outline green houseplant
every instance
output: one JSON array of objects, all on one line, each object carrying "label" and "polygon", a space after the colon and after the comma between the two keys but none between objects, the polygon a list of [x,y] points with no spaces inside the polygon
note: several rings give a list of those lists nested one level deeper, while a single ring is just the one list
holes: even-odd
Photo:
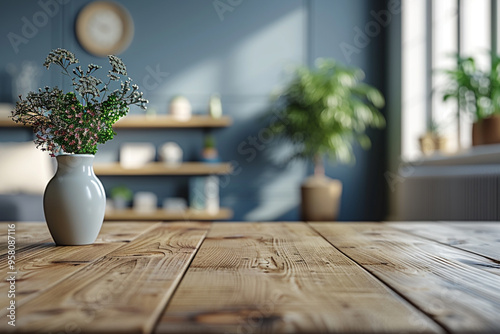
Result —
[{"label": "green houseplant", "polygon": [[207,162],[219,162],[218,152],[216,146],[216,141],[214,135],[210,133],[209,133],[205,135],[203,146],[202,157],[202,161]]},{"label": "green houseplant", "polygon": [[121,186],[116,186],[111,189],[111,197],[113,201],[113,208],[119,210],[124,209],[126,208],[128,203],[133,199],[133,192],[131,189],[124,185],[119,185]]},{"label": "green houseplant", "polygon": [[375,88],[363,82],[364,72],[357,68],[347,67],[332,59],[317,59],[316,68],[298,67],[293,78],[276,100],[273,106],[272,114],[278,121],[271,123],[271,129],[275,134],[294,146],[290,159],[302,159],[314,162],[314,175],[304,182],[301,189],[302,197],[302,218],[308,220],[335,220],[337,215],[342,186],[340,181],[330,179],[325,176],[323,162],[325,156],[339,163],[354,163],[353,143],[358,143],[367,150],[372,143],[364,131],[369,127],[381,128],[385,126],[385,120],[379,110],[385,103],[382,94]]},{"label": "green houseplant", "polygon": [[431,119],[428,125],[427,124],[427,129],[425,134],[419,137],[419,142],[421,151],[425,155],[431,155],[436,152],[446,152],[447,138],[441,134],[441,125],[437,123],[434,119]]},{"label": "green houseplant", "polygon": [[500,143],[500,59],[498,55],[491,53],[491,68],[488,70],[482,70],[477,67],[476,60],[472,57],[464,57],[456,56],[457,62],[456,68],[444,71],[448,78],[448,84],[443,95],[443,102],[452,99],[456,99],[459,107],[458,112],[462,112],[473,117],[472,140],[474,146],[485,144]]}]

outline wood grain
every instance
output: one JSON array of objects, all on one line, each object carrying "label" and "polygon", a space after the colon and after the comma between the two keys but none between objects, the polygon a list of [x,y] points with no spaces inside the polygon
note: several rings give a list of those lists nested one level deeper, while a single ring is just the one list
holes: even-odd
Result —
[{"label": "wood grain", "polygon": [[458,248],[482,255],[498,261],[500,267],[500,230],[498,222],[482,223],[469,223],[465,222],[453,223],[446,222],[422,223],[406,222],[404,223],[391,223],[390,225],[394,227],[419,236]]},{"label": "wood grain", "polygon": [[127,243],[130,242],[136,238],[141,234],[146,232],[153,227],[157,226],[157,224],[152,222],[144,222],[116,222],[110,223],[104,222],[100,232],[96,241],[97,243],[118,242],[123,242]]},{"label": "wood grain", "polygon": [[[100,259],[91,263],[51,288],[44,291],[31,300],[18,308],[18,327],[24,332],[63,332],[68,331],[82,333],[149,333],[152,328],[195,253],[206,233],[209,225],[200,223],[160,223],[152,229]],[[0,331],[12,330],[0,322]]]},{"label": "wood grain", "polygon": [[0,255],[3,259],[8,252],[7,243],[8,225],[15,224],[15,231],[16,251],[18,252],[24,248],[30,248],[39,243],[48,243],[52,241],[49,231],[45,222],[0,222]]},{"label": "wood grain", "polygon": [[208,235],[168,306],[155,331],[159,333],[281,333],[302,332],[306,333],[337,332],[440,332],[440,328],[421,313],[333,247],[304,223],[214,223]]},{"label": "wood grain", "polygon": [[[16,252],[19,254],[25,248],[36,248],[42,245],[54,243],[51,237],[46,222],[0,222],[0,256],[4,256],[7,252],[7,242],[8,224],[15,224]],[[112,225],[104,224],[96,240],[97,243],[107,242],[124,241],[128,242],[139,233],[152,226],[152,223],[146,223],[150,225],[128,223],[115,223]]]},{"label": "wood grain", "polygon": [[[71,249],[77,249],[70,247],[56,247],[48,229],[46,223],[18,223],[16,229],[16,262],[17,264],[34,259],[40,260],[40,258],[46,255],[51,256],[55,248],[59,252],[56,256],[63,256]],[[154,223],[130,223],[119,222],[111,224],[104,223],[100,232],[94,244],[102,244],[110,242],[128,242],[154,225]],[[6,270],[7,266],[7,257],[5,253],[0,256],[0,270]],[[3,245],[3,250],[7,249],[6,245]],[[7,231],[7,225],[1,224],[5,226],[5,231]]]},{"label": "wood grain", "polygon": [[[311,223],[309,224],[340,250],[421,309],[448,330],[459,333],[483,332],[491,333],[500,331],[500,276],[481,269],[496,263],[488,259],[425,239],[416,237],[382,224],[373,223],[357,224],[339,224]],[[490,270],[499,270],[493,266]]]},{"label": "wood grain", "polygon": [[[52,242],[37,242],[35,238],[33,247],[23,249],[16,252],[16,305],[20,306],[45,290],[56,285],[67,277],[93,262],[132,240],[155,225],[151,223],[118,223],[116,224],[104,224],[95,243],[91,245],[72,247],[57,246]],[[0,281],[0,296],[6,296],[10,285],[5,281]],[[0,260],[0,272],[7,272],[7,258],[3,256]],[[0,310],[0,318],[6,314],[6,310],[2,303]],[[42,233],[38,236],[45,241],[46,234]]]},{"label": "wood grain", "polygon": [[[142,221],[105,223],[95,244],[90,246],[55,247],[44,223],[16,223],[18,273],[16,284],[17,327],[7,326],[6,307],[7,298],[0,297],[0,332],[105,333],[235,333],[408,332],[493,333],[500,332],[500,267],[494,252],[500,241],[497,237],[500,225],[486,223],[446,223],[435,228],[433,224],[413,223],[417,225],[362,223],[155,223]],[[0,224],[0,242],[6,242],[7,224]],[[0,296],[6,296],[6,280],[0,283]],[[6,272],[6,259],[4,255],[0,260],[0,270]],[[211,227],[208,237],[203,238]]]}]

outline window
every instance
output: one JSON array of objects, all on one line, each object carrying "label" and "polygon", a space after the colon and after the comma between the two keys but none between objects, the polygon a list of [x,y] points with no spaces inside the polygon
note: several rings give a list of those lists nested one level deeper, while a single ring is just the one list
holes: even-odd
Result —
[{"label": "window", "polygon": [[486,69],[490,64],[489,50],[497,51],[498,40],[497,21],[499,15],[498,0],[402,0],[402,132],[401,155],[403,160],[414,160],[421,156],[418,139],[426,130],[432,120],[439,125],[441,132],[449,139],[447,151],[454,152],[471,145],[471,132],[472,116],[457,113],[458,107],[455,100],[442,101],[442,93],[446,85],[446,79],[441,70],[454,68],[456,64],[454,57],[457,53],[463,56],[472,56],[476,58],[479,67]]}]

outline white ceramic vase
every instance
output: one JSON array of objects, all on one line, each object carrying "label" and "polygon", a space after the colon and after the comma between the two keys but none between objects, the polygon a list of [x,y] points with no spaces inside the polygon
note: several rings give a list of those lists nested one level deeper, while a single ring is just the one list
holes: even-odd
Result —
[{"label": "white ceramic vase", "polygon": [[69,154],[56,156],[58,165],[56,173],[46,186],[43,203],[46,221],[52,237],[57,245],[82,245],[91,244],[95,241],[100,230],[104,219],[106,200],[105,190],[93,170],[94,155],[80,154]]}]

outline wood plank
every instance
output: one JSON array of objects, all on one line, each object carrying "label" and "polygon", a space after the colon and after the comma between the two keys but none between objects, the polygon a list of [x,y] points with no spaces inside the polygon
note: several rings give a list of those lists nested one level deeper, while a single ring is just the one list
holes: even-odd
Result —
[{"label": "wood plank", "polygon": [[343,255],[304,223],[214,223],[208,235],[173,297],[155,330],[156,333],[293,333],[347,332],[397,332],[401,331],[440,332],[439,327],[352,261]]},{"label": "wood plank", "polygon": [[52,241],[49,231],[45,222],[0,222],[0,259],[6,256],[8,250],[7,245],[8,225],[13,224],[15,225],[15,233],[14,235],[16,243],[16,252],[18,252],[25,248],[30,248],[37,244],[42,242],[47,243]]},{"label": "wood plank", "polygon": [[130,242],[136,238],[141,234],[147,231],[158,224],[151,222],[144,222],[116,222],[112,223],[104,222],[100,232],[96,241],[97,243],[116,242],[123,242],[127,243]]},{"label": "wood plank", "polygon": [[[0,237],[0,242],[4,242],[6,240],[7,230],[7,224],[16,224],[16,246],[18,251],[20,247],[44,242],[47,240],[52,240],[46,222],[7,222],[5,223],[0,223],[1,228]],[[139,234],[145,231],[145,229],[152,227],[155,223],[149,222],[145,223],[141,222],[116,222],[112,224],[104,223],[96,240],[97,243],[108,242],[113,242],[120,241],[129,242]]]},{"label": "wood plank", "polygon": [[[150,332],[204,237],[209,227],[208,223],[159,223],[157,226],[127,244],[70,276],[55,286],[45,291],[17,309],[17,328],[21,328],[25,332],[64,332],[71,328],[71,332],[124,333],[146,333]],[[12,331],[4,322],[0,322],[0,331]]]},{"label": "wood plank", "polygon": [[217,213],[213,213],[205,211],[193,210],[189,209],[185,211],[170,211],[159,209],[153,212],[141,213],[143,212],[138,212],[132,209],[114,210],[110,210],[106,211],[105,218],[106,221],[124,221],[129,220],[136,221],[140,220],[145,221],[149,221],[153,220],[160,221],[191,221],[206,220],[210,221],[217,220],[224,220],[231,219],[233,215],[233,211],[227,208],[221,208]]},{"label": "wood plank", "polygon": [[[54,286],[69,276],[121,246],[133,240],[141,234],[154,227],[154,223],[117,223],[115,224],[104,224],[95,243],[91,245],[72,247],[57,246],[52,242],[33,242],[36,246],[16,252],[16,306],[23,304],[50,287]],[[0,295],[6,296],[10,285],[5,281],[0,281]],[[0,272],[7,272],[7,258],[0,258]],[[0,307],[0,317],[7,313],[5,307]]]},{"label": "wood plank", "polygon": [[391,226],[406,232],[471,252],[488,257],[500,262],[500,223],[496,222],[473,223],[463,222],[454,223],[444,222],[404,222],[400,223],[387,223]]},{"label": "wood plank", "polygon": [[474,263],[486,266],[494,264],[491,260],[429,240],[417,237],[395,229],[388,225],[375,223],[354,224],[344,223],[310,223],[310,225],[320,233],[337,248],[420,308],[449,331],[461,333],[482,332],[500,332],[500,276],[475,267],[469,264]]},{"label": "wood plank", "polygon": [[132,129],[145,128],[147,129],[152,128],[207,128],[226,127],[232,124],[231,118],[227,116],[223,116],[220,118],[214,118],[207,115],[193,115],[189,120],[181,121],[169,115],[150,116],[136,115],[129,115],[116,122],[113,127],[114,129],[127,128],[134,128]]},{"label": "wood plank", "polygon": [[151,162],[140,168],[125,168],[120,165],[120,163],[98,163],[94,164],[94,170],[96,175],[105,176],[120,176],[124,175],[128,176],[141,175],[139,176],[150,175],[217,175],[228,174],[232,172],[232,167],[230,163],[213,163],[191,162],[187,162],[177,165],[169,165],[162,162]]},{"label": "wood plank", "polygon": [[[46,223],[18,223],[16,229],[16,262],[23,261],[39,257],[46,253],[51,253],[53,249],[62,249],[65,247],[56,247],[48,229]],[[130,223],[119,222],[111,224],[104,223],[98,236],[95,242],[99,244],[107,242],[128,242],[155,225],[152,223]],[[6,252],[0,256],[0,271],[7,268],[7,258]],[[7,225],[4,230],[7,231]]]},{"label": "wood plank", "polygon": [[[6,242],[7,238],[6,237],[9,224],[14,224],[16,232],[16,245],[17,249],[24,246],[42,242],[51,238],[46,222],[0,222],[0,245],[4,246],[3,242]],[[138,233],[144,232],[145,228],[149,228],[155,224],[151,222],[144,223],[142,222],[116,222],[112,224],[104,223],[96,240],[96,242],[115,241],[129,241],[137,236]]]}]

